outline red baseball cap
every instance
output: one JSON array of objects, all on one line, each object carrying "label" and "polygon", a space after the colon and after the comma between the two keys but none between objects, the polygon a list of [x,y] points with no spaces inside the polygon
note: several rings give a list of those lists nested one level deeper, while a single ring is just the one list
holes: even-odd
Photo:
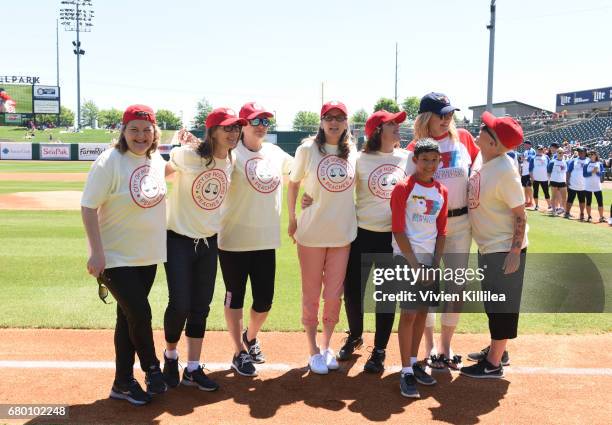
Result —
[{"label": "red baseball cap", "polygon": [[389,112],[383,109],[375,112],[367,119],[365,126],[365,133],[368,139],[372,136],[377,127],[378,127],[382,124],[392,121],[399,124],[405,121],[407,115],[405,111],[394,113]]},{"label": "red baseball cap", "polygon": [[210,112],[206,120],[205,125],[207,129],[217,126],[227,126],[235,124],[238,124],[245,127],[248,123],[246,119],[238,117],[233,109],[229,108],[221,107],[222,108],[217,108]]},{"label": "red baseball cap", "polygon": [[512,149],[520,145],[523,141],[523,131],[521,125],[516,120],[511,117],[503,117],[499,118],[488,112],[484,112],[481,117],[482,122],[497,135],[497,137],[502,144],[508,149]]},{"label": "red baseball cap", "polygon": [[0,98],[1,98],[5,100],[11,99],[10,95],[5,91],[1,91],[0,94]]},{"label": "red baseball cap", "polygon": [[266,110],[259,104],[255,102],[249,102],[243,105],[239,113],[239,117],[249,120],[253,119],[258,117],[269,118],[274,116],[274,114]]},{"label": "red baseball cap", "polygon": [[156,117],[153,109],[148,106],[139,104],[135,104],[127,107],[123,114],[122,122],[125,126],[128,123],[133,120],[144,120],[156,125]]},{"label": "red baseball cap", "polygon": [[321,109],[320,117],[322,117],[327,114],[330,110],[335,109],[337,109],[344,113],[344,115],[348,115],[347,109],[345,105],[341,102],[337,101],[331,101],[324,104]]}]

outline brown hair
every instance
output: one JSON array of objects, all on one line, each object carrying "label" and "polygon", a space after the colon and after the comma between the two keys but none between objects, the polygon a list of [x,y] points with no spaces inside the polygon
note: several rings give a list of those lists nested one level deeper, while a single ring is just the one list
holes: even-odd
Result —
[{"label": "brown hair", "polygon": [[[420,139],[432,137],[429,133],[429,122],[434,113],[431,112],[424,112],[417,115],[414,124],[414,140],[420,140]],[[448,132],[451,139],[455,141],[459,141],[458,132],[453,118],[450,120]]]},{"label": "brown hair", "polygon": [[371,137],[367,138],[367,139],[363,147],[362,151],[366,153],[370,153],[380,151],[382,144],[382,130],[380,126],[375,129],[375,130]]},{"label": "brown hair", "polygon": [[[121,130],[118,141],[113,146],[123,154],[129,150],[125,136],[125,130],[127,127],[127,123],[121,126]],[[158,124],[153,124],[154,132],[154,137],[153,142],[150,148],[145,152],[147,158],[151,159],[151,153],[156,151],[160,141],[161,135],[161,131],[157,125]]]},{"label": "brown hair", "polygon": [[[213,134],[217,132],[221,126],[215,126],[206,130],[205,137],[195,149],[196,153],[206,160],[205,166],[207,167],[214,162],[214,149],[217,142],[215,138],[213,138]],[[229,149],[228,154],[231,162],[231,153],[232,149]]]},{"label": "brown hair", "polygon": [[[351,137],[347,127],[342,134],[339,141],[338,146],[338,152],[337,156],[341,158],[346,160],[348,157],[350,149],[350,141]],[[323,155],[327,154],[326,153],[324,145],[326,142],[325,134],[322,128],[320,127],[317,133],[314,137],[314,142],[317,144],[319,152]]]}]

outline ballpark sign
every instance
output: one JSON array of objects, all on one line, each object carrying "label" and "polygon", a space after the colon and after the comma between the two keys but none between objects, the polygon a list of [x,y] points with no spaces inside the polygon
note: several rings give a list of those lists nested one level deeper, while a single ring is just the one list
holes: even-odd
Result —
[{"label": "ballpark sign", "polygon": [[71,144],[40,144],[40,160],[70,160],[71,158],[70,152],[71,148]]},{"label": "ballpark sign", "polygon": [[18,76],[0,75],[0,83],[3,84],[40,84],[40,77],[30,76]]},{"label": "ballpark sign", "polygon": [[32,143],[22,143],[6,142],[4,143],[0,143],[0,159],[5,160],[32,160]]},{"label": "ballpark sign", "polygon": [[100,154],[111,147],[111,145],[106,143],[105,144],[97,143],[82,143],[78,145],[78,160],[87,160],[92,161],[97,159]]}]

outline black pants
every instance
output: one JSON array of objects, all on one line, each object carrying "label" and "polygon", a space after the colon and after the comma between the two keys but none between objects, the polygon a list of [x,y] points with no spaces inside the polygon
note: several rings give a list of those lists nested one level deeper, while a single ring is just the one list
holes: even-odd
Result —
[{"label": "black pants", "polygon": [[533,183],[533,195],[534,199],[538,199],[539,192],[539,188],[541,185],[546,200],[550,199],[549,190],[549,185],[548,181],[538,181],[534,180]]},{"label": "black pants", "polygon": [[134,357],[137,352],[142,370],[146,372],[152,367],[159,366],[159,362],[156,356],[151,323],[152,318],[150,305],[148,301],[148,296],[155,278],[157,265],[134,267],[120,267],[105,269],[104,274],[108,279],[107,287],[117,302],[117,318],[114,337],[116,363],[115,382],[120,383],[126,383],[133,377]]},{"label": "black pants", "polygon": [[488,319],[491,339],[496,340],[513,339],[517,337],[519,314],[525,267],[526,259],[526,249],[522,249],[520,256],[520,264],[518,270],[511,274],[506,275],[502,268],[508,252],[485,254],[478,254],[478,264],[480,269],[484,271],[484,278],[481,283],[482,291],[489,291],[494,294],[503,294],[507,297],[505,302],[485,301],[484,304]]},{"label": "black pants", "polygon": [[276,264],[275,263],[275,249],[267,250],[243,251],[239,252],[219,250],[219,259],[226,290],[224,305],[232,309],[242,309],[243,307],[246,290],[247,278],[250,278],[253,301],[252,309],[259,313],[267,312],[271,309],[274,293]]},{"label": "black pants", "polygon": [[570,188],[568,188],[568,194],[567,203],[571,205],[572,205],[577,195],[579,203],[580,204],[584,204],[586,199],[586,191],[583,190],[579,191],[574,190]]},{"label": "black pants", "polygon": [[591,192],[589,191],[585,191],[586,203],[586,205],[590,207],[592,203],[592,199],[593,195],[595,196],[597,203],[598,207],[603,207],[603,200],[602,191]]},{"label": "black pants", "polygon": [[[345,309],[349,325],[351,336],[360,337],[363,332],[363,302],[368,274],[364,270],[370,270],[374,263],[362,264],[362,254],[373,253],[384,254],[392,254],[392,232],[375,232],[359,228],[357,237],[351,244],[350,252],[344,286]],[[375,348],[385,349],[388,343],[394,322],[395,313],[376,313]]]},{"label": "black pants", "polygon": [[206,320],[208,316],[213,295],[217,270],[217,260],[218,252],[216,235],[203,239],[194,239],[168,230],[167,245],[168,261],[164,264],[166,272],[169,296],[169,300],[164,317],[164,323],[165,341],[175,344],[179,339],[184,328],[185,336],[193,338],[203,338],[206,327]]}]

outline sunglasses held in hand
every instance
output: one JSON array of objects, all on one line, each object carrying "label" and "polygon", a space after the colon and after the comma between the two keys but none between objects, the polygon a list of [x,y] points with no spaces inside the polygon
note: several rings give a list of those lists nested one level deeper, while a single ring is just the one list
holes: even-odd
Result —
[{"label": "sunglasses held in hand", "polygon": [[113,302],[109,301],[106,301],[106,299],[109,295],[109,291],[107,286],[110,281],[110,280],[103,272],[98,276],[97,281],[99,286],[98,289],[98,295],[101,301],[102,301],[106,304],[110,304]]}]

